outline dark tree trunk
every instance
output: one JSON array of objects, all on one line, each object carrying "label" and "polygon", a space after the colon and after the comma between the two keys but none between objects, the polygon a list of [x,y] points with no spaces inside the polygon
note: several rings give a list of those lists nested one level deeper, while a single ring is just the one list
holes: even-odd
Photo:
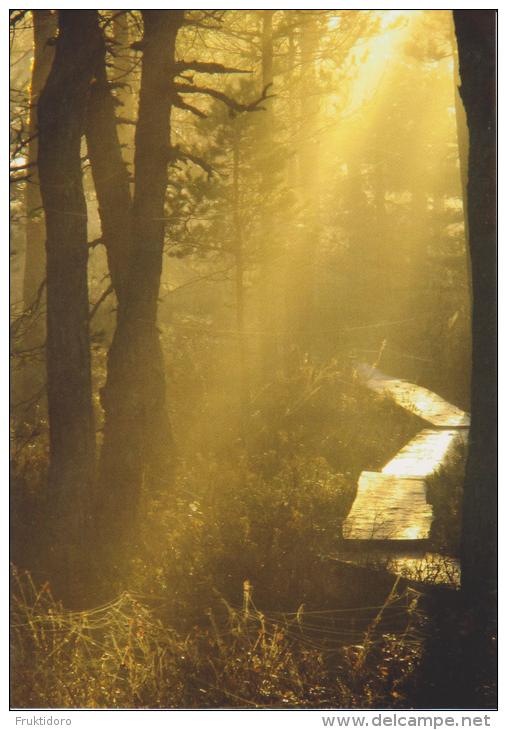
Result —
[{"label": "dark tree trunk", "polygon": [[462,556],[462,583],[464,592],[475,601],[491,595],[496,589],[497,567],[497,426],[496,418],[497,396],[496,273],[496,136],[495,43],[495,11],[454,11],[461,83],[460,92],[466,112],[469,136],[467,200],[468,225],[472,280],[472,385],[470,442],[464,493]]},{"label": "dark tree trunk", "polygon": [[119,302],[125,301],[132,243],[131,210],[132,204],[128,170],[122,155],[115,111],[115,102],[106,73],[106,51],[104,39],[100,33],[98,22],[98,14],[95,10],[96,32],[100,34],[101,39],[97,54],[95,78],[91,88],[87,111],[85,133],[101,224],[103,242],[106,249],[111,282]]},{"label": "dark tree trunk", "polygon": [[485,708],[497,706],[495,682],[496,666],[495,634],[496,630],[497,520],[496,333],[496,197],[495,62],[495,11],[454,11],[461,80],[460,92],[465,107],[469,137],[467,196],[468,225],[472,284],[472,387],[469,449],[464,488],[461,561],[462,569],[462,589],[459,594],[447,593],[430,595],[430,623],[421,674],[422,680],[419,702],[425,707]]},{"label": "dark tree trunk", "polygon": [[47,43],[56,33],[57,28],[56,15],[48,10],[32,10],[34,45],[33,63],[30,96],[30,108],[28,161],[35,166],[31,172],[26,191],[26,210],[27,214],[26,233],[26,249],[23,288],[23,297],[25,309],[31,307],[38,298],[40,288],[45,276],[45,230],[39,186],[38,170],[36,166],[38,154],[38,113],[37,106],[40,94],[46,82],[54,58],[54,47]]},{"label": "dark tree trunk", "polygon": [[39,178],[37,166],[38,148],[38,116],[37,107],[40,94],[46,82],[54,57],[54,47],[47,42],[56,34],[57,24],[56,15],[48,10],[32,10],[34,46],[30,98],[30,105],[28,161],[31,166],[26,189],[26,243],[23,284],[23,299],[25,311],[30,311],[31,315],[22,340],[22,349],[34,354],[24,363],[20,385],[23,400],[29,399],[43,387],[46,377],[42,363],[45,338],[45,325],[44,316],[45,300],[43,289],[46,273],[45,268],[45,245],[46,233],[39,184]]},{"label": "dark tree trunk", "polygon": [[49,479],[54,516],[58,526],[59,550],[65,558],[68,571],[72,572],[74,563],[83,549],[90,521],[91,495],[94,474],[95,440],[90,363],[87,270],[88,249],[87,238],[87,211],[83,190],[80,151],[87,100],[95,69],[95,61],[99,41],[93,11],[59,11],[59,33],[54,62],[39,102],[39,165],[40,187],[46,221],[47,297],[47,352],[48,404],[50,428],[50,456]]},{"label": "dark tree trunk", "polygon": [[134,124],[136,109],[137,77],[134,72],[135,62],[134,56],[135,52],[129,47],[133,39],[130,28],[128,10],[120,13],[114,12],[113,16],[114,58],[112,74],[112,79],[118,86],[116,94],[119,116],[125,121],[118,126],[118,135],[122,149],[122,154],[130,174],[132,175],[134,151]]},{"label": "dark tree trunk", "polygon": [[173,442],[166,407],[164,363],[157,326],[157,304],[162,266],[165,224],[164,204],[168,180],[167,167],[170,139],[171,83],[175,73],[174,65],[176,36],[183,21],[183,10],[168,11],[144,11],[143,57],[139,108],[135,142],[135,190],[132,209],[132,245],[128,278],[124,297],[120,297],[116,329],[108,360],[108,375],[102,398],[105,411],[104,441],[101,464],[102,482],[121,496],[121,514],[117,514],[119,523],[131,521],[136,516],[143,479],[152,488],[167,488],[173,456]]}]

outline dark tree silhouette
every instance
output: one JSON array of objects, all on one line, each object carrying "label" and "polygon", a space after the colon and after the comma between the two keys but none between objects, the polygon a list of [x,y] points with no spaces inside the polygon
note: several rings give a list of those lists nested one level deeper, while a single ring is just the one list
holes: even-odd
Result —
[{"label": "dark tree silhouette", "polygon": [[460,92],[466,112],[469,137],[467,203],[473,301],[472,310],[472,386],[470,442],[464,493],[463,539],[462,544],[462,583],[464,592],[475,602],[482,597],[490,598],[496,589],[497,563],[497,425],[496,417],[497,399],[496,268],[496,152],[495,27],[496,13],[492,11],[454,11],[461,83]]},{"label": "dark tree silhouette", "polygon": [[31,307],[38,296],[40,286],[45,276],[45,256],[44,252],[45,236],[44,224],[41,214],[41,201],[36,163],[38,154],[38,119],[37,106],[40,94],[46,82],[54,58],[54,47],[50,42],[56,32],[56,15],[48,10],[32,10],[34,43],[34,55],[30,93],[29,149],[28,154],[28,162],[35,166],[31,173],[26,189],[26,200],[27,214],[26,235],[27,245],[23,286],[23,296],[25,308]]},{"label": "dark tree silhouette", "polygon": [[472,387],[469,449],[464,488],[461,559],[463,589],[459,592],[432,596],[432,620],[423,663],[423,690],[419,701],[423,706],[472,708],[495,707],[496,563],[497,483],[496,376],[496,210],[495,61],[495,11],[454,11],[461,81],[460,92],[466,112],[469,140],[467,196],[468,223],[472,286]]},{"label": "dark tree silhouette", "polygon": [[[45,335],[44,310],[45,254],[45,241],[46,235],[39,184],[37,163],[38,151],[38,112],[37,107],[40,94],[46,82],[54,57],[54,47],[50,41],[56,33],[56,14],[48,10],[32,10],[33,30],[33,61],[30,92],[30,104],[28,156],[29,176],[27,181],[25,198],[26,208],[26,245],[23,284],[23,300],[25,311],[30,312],[30,323],[25,329],[22,344],[23,349],[31,352],[42,351],[44,347]],[[24,363],[22,374],[22,393],[24,398],[32,396],[44,387],[45,377],[44,369],[41,364],[42,357],[31,359]]]},{"label": "dark tree silhouette", "polygon": [[87,270],[88,249],[87,236],[87,213],[82,181],[81,145],[87,101],[94,72],[98,45],[100,41],[92,11],[59,11],[59,31],[54,62],[39,102],[39,165],[40,187],[46,222],[47,292],[47,346],[48,404],[50,427],[50,452],[49,481],[59,537],[62,543],[60,551],[70,574],[75,558],[83,548],[90,516],[95,457],[95,441],[90,364]]},{"label": "dark tree silhouette", "polygon": [[[130,240],[119,242],[116,251],[123,258],[125,247],[130,248],[126,276],[118,275],[118,302],[117,325],[108,358],[108,375],[102,398],[105,414],[104,441],[101,463],[103,483],[121,492],[121,523],[128,524],[137,511],[140,486],[148,468],[153,483],[157,469],[167,481],[168,467],[173,456],[172,434],[166,408],[164,364],[157,326],[157,305],[162,264],[165,225],[164,210],[170,152],[171,81],[176,74],[175,55],[176,36],[183,22],[184,11],[143,11],[144,36],[141,45],[143,56],[139,108],[135,139],[134,176],[134,193],[130,218],[129,213],[124,165],[118,159],[118,144],[109,151],[116,158],[110,161],[123,179],[122,190],[126,206],[113,205],[116,215],[124,215],[123,226],[130,230]],[[112,220],[112,231],[118,230],[116,220]],[[99,200],[105,199],[97,187]],[[107,118],[111,124],[111,110]]]}]

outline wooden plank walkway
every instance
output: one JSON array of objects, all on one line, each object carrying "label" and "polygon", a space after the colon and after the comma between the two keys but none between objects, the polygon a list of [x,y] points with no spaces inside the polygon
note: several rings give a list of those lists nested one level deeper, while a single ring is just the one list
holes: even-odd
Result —
[{"label": "wooden plank walkway", "polygon": [[350,512],[343,525],[343,538],[350,540],[410,541],[428,539],[433,516],[432,507],[426,501],[426,487],[424,479],[363,471],[359,478],[357,495]]},{"label": "wooden plank walkway", "polygon": [[467,443],[468,429],[433,430],[424,429],[403,447],[392,460],[382,468],[381,473],[401,476],[425,478],[432,475],[452,460],[452,456],[457,456]]},{"label": "wooden plank walkway", "polygon": [[359,364],[356,369],[359,379],[371,390],[381,395],[392,398],[397,404],[436,427],[454,428],[461,427],[467,428],[470,424],[470,419],[468,414],[427,389],[410,382],[388,376],[372,366],[365,364]]},{"label": "wooden plank walkway", "polygon": [[342,532],[344,540],[357,541],[370,545],[379,544],[395,546],[402,542],[422,547],[429,538],[433,516],[432,506],[427,502],[426,479],[448,463],[453,455],[459,454],[459,448],[466,445],[469,422],[469,415],[430,391],[412,383],[388,376],[370,365],[362,364],[356,367],[359,378],[369,388],[375,392],[393,399],[397,404],[431,424],[433,429],[424,429],[409,442],[378,472],[363,471],[359,478],[357,494],[349,514],[343,523]]},{"label": "wooden plank walkway", "polygon": [[341,550],[339,554],[330,556],[331,560],[366,568],[386,571],[401,576],[406,579],[418,583],[428,583],[458,587],[460,583],[461,575],[460,563],[458,559],[432,552],[424,551],[395,552],[379,549],[372,550],[362,549],[361,551],[355,550]]}]

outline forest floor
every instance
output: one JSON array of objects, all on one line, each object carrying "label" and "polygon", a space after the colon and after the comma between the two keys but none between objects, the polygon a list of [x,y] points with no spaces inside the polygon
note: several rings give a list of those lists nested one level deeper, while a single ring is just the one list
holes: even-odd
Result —
[{"label": "forest floor", "polygon": [[[86,606],[65,607],[53,597],[42,557],[49,550],[38,530],[44,501],[36,486],[46,456],[43,448],[13,468],[13,558],[11,704],[15,707],[219,707],[402,708],[446,705],[445,697],[464,703],[462,661],[470,649],[462,623],[451,618],[461,614],[455,590],[407,581],[382,570],[375,570],[329,560],[339,543],[342,522],[354,500],[356,478],[363,468],[378,468],[420,429],[419,421],[352,384],[329,400],[329,390],[308,401],[294,422],[269,426],[268,414],[263,425],[250,440],[248,451],[239,439],[221,450],[181,454],[173,490],[145,495],[142,522],[129,547],[128,576],[90,587]],[[460,473],[458,468],[445,487],[429,490],[435,511],[435,545],[455,555],[458,547]],[[473,696],[477,707],[491,707],[494,702],[492,651],[490,646]],[[444,693],[438,681],[455,676],[452,691]]]}]

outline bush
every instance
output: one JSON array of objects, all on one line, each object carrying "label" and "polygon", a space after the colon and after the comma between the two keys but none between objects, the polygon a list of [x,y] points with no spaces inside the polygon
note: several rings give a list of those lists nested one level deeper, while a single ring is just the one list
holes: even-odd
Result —
[{"label": "bush", "polygon": [[314,589],[315,572],[320,569],[321,555],[329,553],[350,505],[354,487],[351,481],[333,473],[326,461],[320,457],[310,460],[296,457],[283,463],[278,473],[269,480],[263,477],[260,470],[253,469],[246,456],[230,463],[197,455],[192,464],[181,464],[176,485],[176,496],[165,495],[151,501],[144,529],[145,554],[136,561],[134,572],[135,586],[144,593],[161,591],[174,602],[174,617],[202,610],[204,597],[215,588],[232,600],[247,578],[254,586],[256,601],[264,607],[283,608],[304,600]]}]

